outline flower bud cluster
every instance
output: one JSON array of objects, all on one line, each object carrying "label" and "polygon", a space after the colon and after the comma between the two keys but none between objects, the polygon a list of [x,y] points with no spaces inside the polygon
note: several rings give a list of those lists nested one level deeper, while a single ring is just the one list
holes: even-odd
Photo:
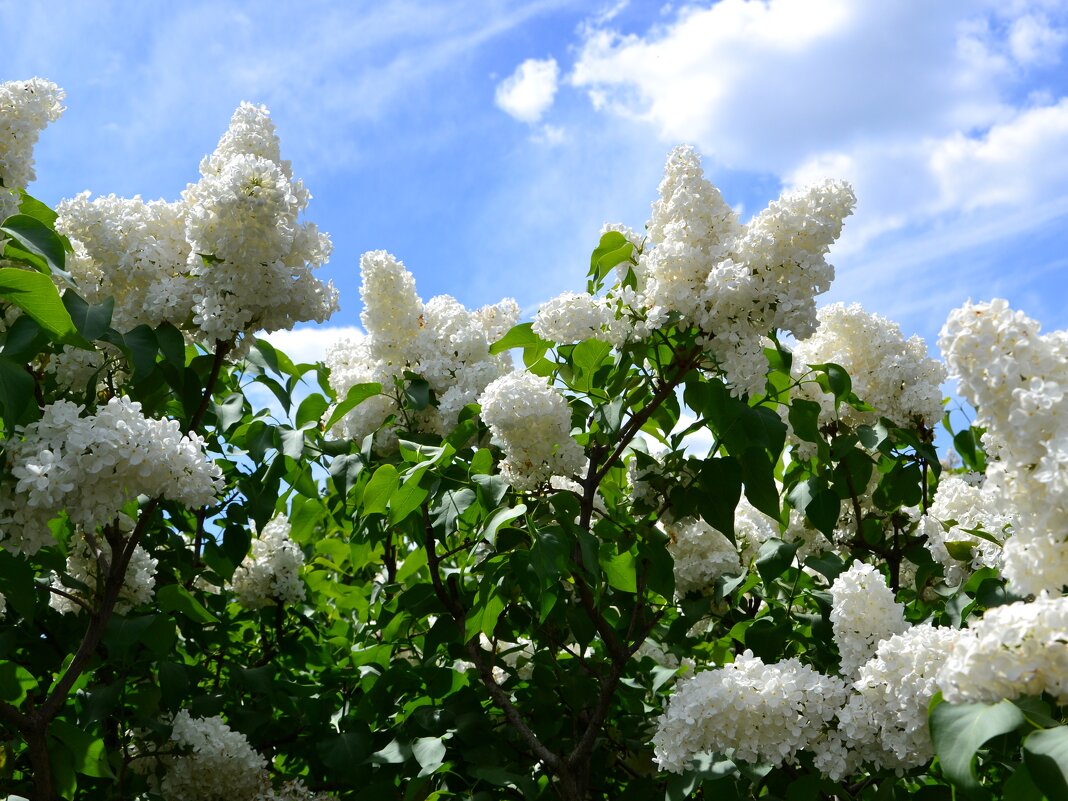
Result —
[{"label": "flower bud cluster", "polygon": [[400,412],[393,386],[409,372],[417,374],[429,383],[437,398],[437,406],[417,412],[410,423],[421,430],[442,434],[452,429],[463,406],[476,402],[480,394],[492,381],[513,369],[508,354],[490,355],[489,346],[504,335],[517,321],[520,307],[511,299],[470,312],[452,296],[438,296],[424,304],[417,293],[414,278],[402,263],[384,251],[372,251],[361,256],[361,296],[365,306],[360,318],[368,336],[338,343],[327,354],[331,385],[341,399],[357,383],[380,383],[385,393],[362,402],[332,428],[336,436],[360,440],[376,431],[375,444],[382,451],[394,447],[393,429],[380,430],[386,417]]},{"label": "flower bud cluster", "polygon": [[232,585],[238,601],[244,607],[252,609],[273,605],[292,605],[305,599],[305,589],[301,574],[304,563],[304,555],[298,546],[290,539],[291,528],[288,518],[282,514],[278,514],[264,526],[263,531],[251,541],[251,551],[237,568],[232,579]]},{"label": "flower bud cluster", "polygon": [[570,477],[580,471],[585,461],[584,451],[571,437],[571,412],[566,400],[543,379],[528,372],[513,372],[502,376],[488,385],[479,398],[483,420],[504,449],[505,457],[500,466],[502,476],[519,491],[532,489],[556,476]]},{"label": "flower bud cluster", "polygon": [[62,102],[65,94],[55,83],[38,78],[0,83],[0,184],[0,222],[18,212],[19,200],[18,190],[23,189],[35,179],[33,149],[41,132],[48,124],[57,120],[63,112]]},{"label": "flower bud cluster", "polygon": [[116,520],[124,505],[140,496],[161,497],[191,506],[211,505],[222,486],[221,470],[205,458],[203,438],[194,433],[183,435],[177,421],[145,418],[140,404],[125,397],[112,399],[94,413],[81,417],[83,407],[65,400],[46,406],[40,420],[25,427],[4,445],[9,478],[0,485],[0,539],[8,550],[31,554],[54,540],[47,523],[64,511],[74,523],[89,532]]},{"label": "flower bud cluster", "polygon": [[987,477],[997,487],[1001,505],[1015,512],[1014,531],[1003,546],[1004,574],[1015,592],[1024,595],[1061,591],[1068,583],[1068,539],[1064,536],[1068,513],[1068,330],[1041,335],[1038,322],[1010,309],[1003,299],[988,303],[968,304],[952,312],[941,332],[939,343],[951,372],[959,378],[959,392],[978,412],[976,424],[986,429],[982,441],[989,455]]}]

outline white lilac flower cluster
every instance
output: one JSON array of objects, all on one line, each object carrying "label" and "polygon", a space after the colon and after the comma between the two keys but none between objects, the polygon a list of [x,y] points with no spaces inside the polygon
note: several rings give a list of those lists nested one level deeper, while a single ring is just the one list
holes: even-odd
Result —
[{"label": "white lilac flower cluster", "polygon": [[74,524],[89,532],[116,520],[123,506],[140,495],[165,498],[194,507],[211,504],[222,487],[221,470],[205,457],[203,439],[194,433],[183,436],[177,421],[145,418],[138,403],[126,397],[112,399],[92,414],[82,417],[83,407],[65,400],[46,406],[40,420],[23,428],[4,444],[9,478],[0,484],[0,540],[8,550],[30,554],[55,541],[47,523],[64,510]]},{"label": "white lilac flower cluster", "polygon": [[[920,520],[917,534],[926,537],[925,544],[935,561],[943,565],[946,581],[951,585],[959,585],[972,571],[987,567],[998,569],[1002,568],[1002,544],[1011,533],[1013,525],[1013,516],[1007,510],[999,489],[990,481],[978,476],[947,475],[940,480],[934,499],[927,512]],[[961,560],[959,551],[955,557],[948,549],[955,545],[969,550],[969,558]],[[982,531],[987,537],[976,536],[975,531]]]},{"label": "white lilac flower cluster", "polygon": [[[136,606],[150,602],[153,598],[158,561],[138,544],[132,553],[114,609],[117,614],[125,614]],[[106,540],[95,540],[93,544],[82,532],[78,532],[73,540],[66,562],[65,570],[68,575],[94,593],[100,576],[101,559],[110,564],[113,555],[112,548]],[[84,607],[70,597],[51,592],[50,605],[62,614],[78,614]],[[87,596],[81,589],[64,585],[53,572],[51,585],[92,608],[94,604],[93,593]],[[132,521],[120,515],[120,525],[128,531],[133,529]],[[94,545],[100,549],[99,555],[94,552]]]},{"label": "white lilac flower cluster", "polygon": [[817,739],[846,700],[847,688],[842,679],[823,675],[794,659],[768,665],[747,650],[731,664],[681,679],[660,718],[653,739],[655,759],[661,770],[681,772],[689,766],[694,755],[704,752],[732,752],[732,758],[746,762],[766,762],[776,766],[792,762],[796,754]]},{"label": "white lilac flower cluster", "polygon": [[170,801],[234,801],[251,798],[251,792],[266,769],[267,761],[251,747],[245,735],[234,731],[219,717],[192,718],[186,710],[181,710],[174,718],[171,739],[182,753],[170,763],[161,785],[162,794]]},{"label": "white lilac flower cluster", "polygon": [[270,785],[267,760],[253,749],[244,735],[231,729],[220,717],[194,718],[184,709],[174,717],[171,740],[180,752],[178,756],[166,759],[166,773],[160,785],[161,794],[168,801],[255,801],[273,799],[309,798],[302,784],[294,783],[279,794]]},{"label": "white lilac flower cluster", "polygon": [[744,565],[749,565],[757,556],[764,543],[771,539],[780,537],[780,527],[778,522],[764,513],[758,510],[742,494],[736,507],[734,516],[735,538],[738,548],[741,561]]},{"label": "white lilac flower cluster", "polygon": [[185,237],[186,207],[182,202],[144,201],[138,196],[125,198],[109,195],[90,200],[88,190],[59,203],[56,230],[70,238],[74,251],[67,259],[67,268],[77,282],[80,293],[92,304],[115,298],[112,326],[124,332],[141,324],[155,327],[167,321],[179,327],[186,326],[193,303],[194,282],[189,273],[190,246]]},{"label": "white lilac flower cluster", "polygon": [[35,178],[33,149],[41,132],[48,124],[57,120],[63,112],[62,101],[65,94],[55,83],[38,78],[0,83],[0,185],[0,221],[18,212],[20,189],[25,189]]},{"label": "white lilac flower cluster", "polygon": [[690,592],[708,590],[714,587],[716,580],[725,575],[742,573],[742,566],[737,549],[724,535],[702,520],[694,518],[685,518],[680,520],[664,523],[664,528],[670,539],[667,548],[673,558],[676,593],[681,597]]},{"label": "white lilac flower cluster", "polygon": [[633,322],[626,316],[617,318],[615,299],[599,297],[584,293],[566,292],[542,304],[534,320],[532,330],[542,338],[558,344],[570,344],[593,338],[618,346],[638,335]]},{"label": "white lilac flower cluster", "polygon": [[882,574],[871,565],[856,560],[851,567],[836,578],[831,587],[832,607],[829,618],[832,624],[833,636],[841,657],[840,670],[843,676],[855,679],[862,666],[874,655],[880,642],[906,630],[903,605],[896,601]]},{"label": "white lilac flower cluster", "polygon": [[451,429],[464,406],[475,402],[489,383],[513,369],[508,354],[490,355],[489,346],[503,336],[517,321],[520,307],[511,299],[470,312],[451,296],[437,296],[424,304],[416,292],[415,279],[402,263],[384,251],[372,251],[361,256],[361,296],[365,307],[360,317],[367,334],[364,338],[339,342],[327,354],[331,385],[340,399],[357,383],[380,383],[384,393],[367,399],[344,416],[331,430],[335,436],[360,440],[376,431],[375,446],[385,452],[396,445],[393,427],[381,430],[384,419],[401,412],[393,385],[410,371],[426,379],[436,396],[438,405],[417,413],[411,423],[420,429],[442,434]]},{"label": "white lilac flower cluster", "polygon": [[975,423],[986,429],[982,441],[989,455],[987,477],[998,489],[1003,506],[1014,510],[1014,531],[1003,547],[1004,573],[1014,591],[1025,596],[1046,591],[1060,593],[1068,581],[1068,538],[1064,522],[1068,519],[1068,339],[1068,330],[1041,335],[1038,322],[1010,309],[1003,299],[988,303],[968,304],[952,312],[942,330],[939,343],[951,372],[959,378],[958,392],[979,412]]},{"label": "white lilac flower cluster", "polygon": [[[927,763],[933,754],[927,723],[927,709],[935,693],[944,689],[944,677],[955,648],[972,636],[966,631],[922,625],[907,627],[881,575],[857,563],[835,583],[831,617],[836,638],[843,653],[842,677],[823,675],[793,659],[767,666],[748,651],[735,662],[679,682],[653,738],[657,762],[663,770],[682,771],[695,754],[706,751],[730,754],[735,760],[775,764],[792,763],[801,749],[810,752],[818,769],[836,781],[866,765],[879,769],[905,770]],[[867,603],[864,594],[876,595],[876,603]],[[874,633],[861,630],[866,621]]]},{"label": "white lilac flower cluster", "polygon": [[954,648],[939,677],[939,682],[946,701],[953,703],[1000,700],[1048,693],[1057,698],[1060,704],[1068,703],[1068,597],[1043,597],[1031,602],[1018,602],[988,609],[981,620],[971,623]]},{"label": "white lilac flower cluster", "polygon": [[305,599],[305,588],[301,575],[305,557],[297,544],[290,539],[291,527],[288,517],[279,513],[267,523],[257,537],[252,540],[251,551],[237,568],[232,579],[232,586],[239,603],[246,608],[253,609],[273,605],[292,605]]},{"label": "white lilac flower cluster", "polygon": [[863,763],[878,769],[907,770],[927,763],[934,755],[928,727],[927,712],[931,700],[939,688],[939,674],[960,634],[956,629],[936,628],[925,624],[912,627],[881,642],[873,657],[861,667],[847,703],[837,713],[836,725],[829,729],[825,737],[812,746],[816,767],[835,781],[855,772]]},{"label": "white lilac flower cluster", "polygon": [[528,372],[511,372],[491,382],[479,397],[482,418],[504,451],[505,459],[500,463],[501,475],[518,490],[530,490],[556,476],[569,477],[579,472],[585,463],[585,452],[571,437],[571,412],[566,400],[543,379]]},{"label": "white lilac flower cluster", "polygon": [[60,390],[95,394],[101,389],[108,387],[108,381],[112,387],[124,383],[127,374],[124,368],[125,362],[119,350],[111,344],[97,341],[94,351],[65,345],[57,352],[50,355],[44,367],[44,372],[54,377],[57,386]]},{"label": "white lilac flower cluster", "polygon": [[704,332],[708,349],[725,372],[736,394],[761,392],[764,387],[766,364],[763,352],[768,332],[774,329],[790,332],[800,340],[809,337],[817,328],[815,296],[828,290],[835,271],[824,259],[856,201],[850,186],[832,181],[803,190],[787,192],[743,227],[715,187],[705,179],[697,153],[689,147],[678,147],[670,155],[647,229],[652,247],[645,246],[634,270],[637,281],[636,302],[655,310],[677,313]]},{"label": "white lilac flower cluster", "polygon": [[[914,335],[906,340],[897,324],[880,315],[867,312],[858,304],[847,305],[836,303],[820,309],[817,315],[819,326],[817,331],[794,348],[792,374],[800,381],[800,395],[821,404],[820,422],[825,425],[839,417],[851,425],[871,423],[884,416],[902,428],[914,427],[918,422],[931,429],[943,416],[941,385],[947,377],[943,364],[929,356],[926,344],[922,338]],[[803,381],[812,364],[829,363],[841,365],[851,377],[853,391],[860,399],[869,403],[876,411],[862,412],[842,404],[836,412],[833,397],[818,390],[813,381]]]},{"label": "white lilac flower cluster", "polygon": [[121,328],[170,322],[212,340],[228,341],[254,331],[288,328],[300,321],[324,321],[337,307],[337,293],[332,284],[323,285],[311,273],[328,259],[331,243],[313,224],[299,220],[311,197],[300,181],[293,179],[290,163],[280,158],[279,142],[266,107],[242,103],[213,154],[201,161],[199,182],[190,184],[176,203],[109,196],[89,201],[88,192],[60,204],[56,229],[70,237],[75,250],[69,269],[90,300],[116,297],[114,324]]}]

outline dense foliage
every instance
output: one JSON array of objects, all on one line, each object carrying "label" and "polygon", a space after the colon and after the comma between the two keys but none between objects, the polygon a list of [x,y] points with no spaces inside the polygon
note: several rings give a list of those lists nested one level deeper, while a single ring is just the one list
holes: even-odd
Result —
[{"label": "dense foliage", "polygon": [[[526,324],[513,300],[469,312],[448,295],[423,302],[411,274],[388,252],[367,253],[361,262],[364,338],[336,344],[323,364],[297,364],[255,333],[330,316],[337,294],[311,274],[329,255],[329,240],[301,218],[310,196],[284,160],[266,109],[244,104],[180,201],[80,196],[50,209],[26,194],[37,133],[61,112],[59,89],[37,80],[0,85],[0,416],[2,423],[0,490],[0,790],[35,799],[569,799],[919,799],[1068,797],[1068,633],[1064,376],[1068,342],[997,301],[955,310],[941,336],[945,367],[892,322],[854,306],[815,307],[834,275],[824,258],[854,204],[850,188],[834,182],[787,194],[743,225],[686,147],[672,152],[645,234],[608,225],[592,253],[587,290],[553,298]],[[934,444],[947,368],[978,415],[941,458]]]}]

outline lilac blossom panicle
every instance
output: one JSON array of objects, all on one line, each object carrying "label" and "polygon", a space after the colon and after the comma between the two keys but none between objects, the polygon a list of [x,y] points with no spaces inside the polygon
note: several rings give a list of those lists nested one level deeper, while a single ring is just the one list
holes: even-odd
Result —
[{"label": "lilac blossom panicle", "polygon": [[959,379],[958,392],[977,412],[976,425],[985,428],[982,441],[988,455],[986,478],[995,487],[999,504],[1014,515],[1013,533],[1003,545],[1003,574],[1014,592],[1023,596],[1062,592],[1068,580],[1068,414],[1068,330],[1041,335],[1039,324],[1019,311],[1013,311],[1003,299],[987,303],[969,304],[951,312],[938,340],[950,372]]},{"label": "lilac blossom panicle", "polygon": [[259,534],[252,539],[251,551],[237,568],[232,579],[232,587],[239,603],[246,608],[252,609],[273,605],[292,605],[305,599],[305,589],[301,573],[304,563],[304,556],[298,545],[290,539],[291,528],[288,518],[282,514],[278,514],[267,523]]},{"label": "lilac blossom panicle", "polygon": [[[360,440],[373,434],[376,449],[383,453],[396,449],[396,426],[382,426],[387,417],[403,414],[394,385],[412,371],[428,382],[437,399],[437,405],[412,414],[407,423],[419,431],[442,434],[451,430],[464,407],[477,401],[480,394],[493,381],[514,369],[507,353],[492,355],[488,349],[514,325],[519,316],[519,305],[511,298],[470,312],[451,296],[438,296],[424,303],[417,293],[414,277],[399,260],[384,251],[372,251],[361,256],[361,296],[365,307],[360,317],[367,335],[339,342],[327,352],[326,365],[331,368],[330,383],[339,398],[344,398],[351,387],[365,383],[379,383],[384,392],[362,402],[335,424],[330,433],[336,437]],[[324,420],[333,414],[333,407],[324,414]]]},{"label": "lilac blossom panicle", "polygon": [[124,505],[140,496],[160,497],[193,507],[211,505],[222,488],[222,471],[205,457],[203,439],[195,433],[183,434],[177,421],[145,418],[138,403],[124,397],[113,398],[94,413],[82,416],[83,408],[69,401],[58,401],[44,408],[41,419],[17,430],[3,445],[8,467],[0,484],[0,541],[10,552],[32,554],[55,540],[47,523],[65,511],[74,524],[89,532],[115,521]]},{"label": "lilac blossom panicle", "polygon": [[[33,149],[41,132],[52,122],[56,121],[64,110],[62,104],[65,94],[55,83],[39,78],[0,83],[0,185],[0,221],[17,213],[20,201],[19,190],[25,189],[35,178]],[[0,239],[0,248],[5,240]]]}]

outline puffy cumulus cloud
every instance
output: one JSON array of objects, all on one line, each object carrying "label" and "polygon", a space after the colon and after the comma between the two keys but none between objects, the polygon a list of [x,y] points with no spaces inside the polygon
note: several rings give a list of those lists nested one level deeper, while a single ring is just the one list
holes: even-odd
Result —
[{"label": "puffy cumulus cloud", "polygon": [[517,120],[532,124],[537,123],[553,104],[559,83],[559,67],[555,59],[551,57],[543,60],[528,59],[521,63],[512,75],[506,78],[496,88],[495,101],[498,107]]},{"label": "puffy cumulus cloud", "polygon": [[1026,109],[1017,104],[1040,69],[1058,63],[1068,42],[1068,10],[1062,5],[1025,0],[1009,3],[931,4],[916,0],[887,4],[868,4],[844,0],[724,0],[705,8],[688,7],[644,34],[622,34],[603,24],[585,28],[570,83],[587,92],[595,110],[654,125],[664,142],[691,141],[721,164],[739,170],[776,174],[790,187],[831,176],[848,180],[858,189],[857,215],[836,251],[839,255],[862,249],[874,236],[918,222],[931,214],[964,212],[1014,202],[1049,203],[1063,197],[1065,183],[1056,153],[1065,151],[1066,102],[1033,93]]},{"label": "puffy cumulus cloud", "polygon": [[1057,104],[1025,110],[990,128],[984,135],[975,137],[958,134],[938,142],[930,154],[930,167],[939,187],[941,203],[945,206],[969,209],[986,206],[1031,203],[1063,192],[1068,180],[1068,162],[1063,158],[1068,149],[1068,98],[1062,98]]}]

